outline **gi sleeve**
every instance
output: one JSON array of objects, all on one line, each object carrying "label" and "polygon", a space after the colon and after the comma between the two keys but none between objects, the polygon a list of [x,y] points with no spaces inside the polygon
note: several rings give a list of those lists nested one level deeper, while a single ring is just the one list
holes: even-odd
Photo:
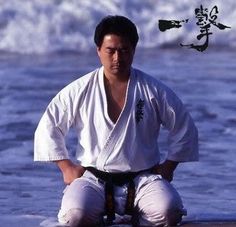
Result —
[{"label": "gi sleeve", "polygon": [[65,159],[69,159],[68,151],[66,147],[65,137],[74,120],[73,113],[75,108],[73,101],[73,96],[68,88],[64,88],[61,92],[56,95],[50,103],[47,108],[41,119],[35,132],[34,143],[34,161],[53,161]]},{"label": "gi sleeve", "polygon": [[159,94],[159,101],[160,99],[159,108],[159,114],[163,125],[168,131],[168,152],[167,159],[170,160],[179,162],[196,161],[198,160],[198,131],[189,113],[181,101],[172,90],[164,86],[164,87]]}]

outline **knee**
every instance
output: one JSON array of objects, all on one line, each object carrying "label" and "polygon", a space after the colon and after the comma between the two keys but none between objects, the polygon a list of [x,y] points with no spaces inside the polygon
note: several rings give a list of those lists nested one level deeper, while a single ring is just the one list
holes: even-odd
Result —
[{"label": "knee", "polygon": [[171,203],[163,204],[163,206],[154,208],[153,209],[153,216],[157,218],[157,222],[160,221],[163,223],[163,226],[175,226],[182,221],[183,212],[183,208],[182,204]]},{"label": "knee", "polygon": [[169,209],[165,212],[163,216],[164,216],[165,224],[166,222],[167,226],[175,226],[182,221],[183,211],[184,210],[174,207],[170,209]]},{"label": "knee", "polygon": [[97,226],[97,225],[99,222],[98,218],[92,217],[94,216],[89,215],[89,213],[84,210],[80,209],[72,209],[68,211],[66,215],[66,218],[68,226],[72,227],[76,227],[89,226],[87,227]]},{"label": "knee", "polygon": [[182,221],[183,211],[183,210],[182,206],[174,206],[177,204],[173,204],[170,203],[166,204],[161,204],[163,205],[157,204],[153,204],[152,206],[148,206],[148,209],[143,212],[145,213],[141,214],[141,220],[140,218],[141,223],[139,224],[146,226],[175,226]]}]

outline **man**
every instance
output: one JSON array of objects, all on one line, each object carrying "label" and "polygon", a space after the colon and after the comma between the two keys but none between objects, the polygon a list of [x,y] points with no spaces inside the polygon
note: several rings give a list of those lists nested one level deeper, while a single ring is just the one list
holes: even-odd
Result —
[{"label": "man", "polygon": [[[198,159],[198,139],[197,130],[190,116],[177,96],[167,87],[159,81],[132,67],[132,63],[138,38],[136,27],[130,20],[122,16],[107,16],[96,27],[94,38],[102,67],[76,80],[59,92],[49,105],[41,120],[35,133],[35,161],[52,161],[56,163],[63,174],[64,182],[68,185],[65,190],[59,214],[59,221],[70,226],[97,226],[102,224],[103,216],[107,215],[107,223],[111,224],[115,218],[115,213],[121,215],[131,214],[133,225],[144,226],[166,226],[175,225],[180,222],[184,211],[180,196],[170,183],[175,169],[179,162],[194,161]],[[73,163],[69,158],[65,143],[65,136],[72,125],[75,127],[78,139],[77,163]],[[161,165],[157,141],[161,124],[169,130],[169,149],[167,158]]]}]

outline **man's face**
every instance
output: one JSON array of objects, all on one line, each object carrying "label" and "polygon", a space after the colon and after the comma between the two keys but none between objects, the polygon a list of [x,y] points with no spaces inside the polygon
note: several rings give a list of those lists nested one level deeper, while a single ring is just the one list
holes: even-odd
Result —
[{"label": "man's face", "polygon": [[123,37],[112,34],[108,34],[104,36],[103,42],[100,48],[98,46],[97,51],[97,52],[101,62],[104,67],[105,76],[107,73],[108,75],[107,76],[113,75],[114,76],[128,76],[130,72],[130,68],[132,63],[135,50],[129,41]]}]

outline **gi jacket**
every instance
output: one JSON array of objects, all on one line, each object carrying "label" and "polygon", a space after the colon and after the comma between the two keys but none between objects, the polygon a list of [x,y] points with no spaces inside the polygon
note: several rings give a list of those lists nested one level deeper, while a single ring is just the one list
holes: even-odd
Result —
[{"label": "gi jacket", "polygon": [[35,161],[53,161],[57,160],[68,159],[69,155],[66,146],[65,137],[71,126],[75,126],[78,142],[76,158],[83,166],[91,166],[103,171],[114,172],[139,171],[149,168],[160,162],[160,155],[157,141],[161,125],[168,129],[168,150],[167,159],[180,162],[190,161],[194,161],[198,159],[198,133],[192,119],[179,99],[172,90],[159,81],[137,69],[132,68],[127,88],[125,104],[121,113],[116,123],[112,122],[108,114],[108,108],[104,82],[104,78],[103,67],[102,67],[78,79],[67,86],[58,93],[48,106],[38,125],[35,135]]}]

